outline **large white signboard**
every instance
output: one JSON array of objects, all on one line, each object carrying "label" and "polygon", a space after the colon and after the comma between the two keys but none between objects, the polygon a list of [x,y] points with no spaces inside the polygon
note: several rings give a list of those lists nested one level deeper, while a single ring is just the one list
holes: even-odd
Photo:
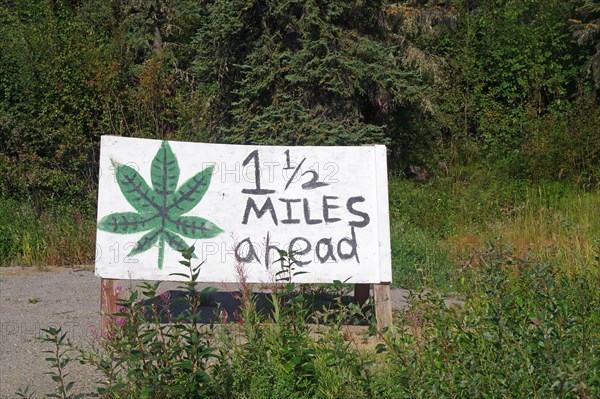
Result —
[{"label": "large white signboard", "polygon": [[169,274],[182,272],[180,250],[195,244],[197,258],[195,264],[204,261],[198,280],[209,282],[238,282],[241,271],[249,282],[267,283],[276,281],[281,267],[277,248],[292,253],[299,273],[293,280],[300,283],[325,283],[339,280],[351,283],[378,283],[391,281],[386,154],[385,146],[339,147],[295,147],[206,144],[103,136],[101,142],[96,269],[96,276],[117,279],[176,280],[181,278]]}]

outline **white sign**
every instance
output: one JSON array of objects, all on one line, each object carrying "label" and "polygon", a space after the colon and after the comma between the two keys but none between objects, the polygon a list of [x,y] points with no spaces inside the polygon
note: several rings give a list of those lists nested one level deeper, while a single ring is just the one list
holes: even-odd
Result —
[{"label": "white sign", "polygon": [[292,281],[302,283],[328,283],[338,280],[353,283],[378,283],[391,281],[386,152],[385,146],[339,147],[297,147],[208,144],[103,136],[101,142],[96,267],[96,276],[115,279],[182,280],[170,274],[185,272],[179,261],[183,259],[179,251],[194,245],[197,257],[192,264],[203,262],[198,281],[213,282],[237,282],[242,272],[248,282],[265,283],[276,281],[281,267],[279,249],[293,255],[295,276]]}]

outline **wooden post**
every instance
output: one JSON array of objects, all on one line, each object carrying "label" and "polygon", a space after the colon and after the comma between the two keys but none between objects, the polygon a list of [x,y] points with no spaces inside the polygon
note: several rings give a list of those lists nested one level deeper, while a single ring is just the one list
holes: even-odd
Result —
[{"label": "wooden post", "polygon": [[102,278],[101,281],[101,296],[100,300],[101,326],[101,333],[105,334],[112,330],[112,314],[116,313],[118,309],[117,305],[118,297],[114,284],[115,280]]},{"label": "wooden post", "polygon": [[[386,327],[392,327],[392,308],[390,284],[388,283],[382,283],[378,284],[373,284],[374,292],[375,318],[376,317],[378,331],[382,331]],[[360,305],[362,305],[366,302],[370,295],[370,284],[355,284],[354,291],[354,301]]]},{"label": "wooden post", "polygon": [[379,284],[374,284],[374,292],[375,312],[377,324],[377,330],[382,331],[385,327],[389,328],[393,327],[392,320],[392,308],[390,286],[392,279],[391,254],[390,232],[389,203],[387,172],[387,151],[384,145],[375,145],[376,179],[377,201],[377,214],[380,258],[379,262],[380,274]]},{"label": "wooden post", "polygon": [[392,328],[392,307],[390,285],[389,283],[382,283],[380,284],[374,284],[374,292],[375,310],[375,314],[377,322],[377,327],[378,331],[382,331],[385,327]]},{"label": "wooden post", "polygon": [[364,305],[368,299],[370,295],[370,284],[355,284],[354,287],[354,302],[360,305]]}]

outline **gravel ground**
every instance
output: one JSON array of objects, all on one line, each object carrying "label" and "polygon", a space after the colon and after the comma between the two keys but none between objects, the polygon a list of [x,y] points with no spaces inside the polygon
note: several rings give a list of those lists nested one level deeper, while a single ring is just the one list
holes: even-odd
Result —
[{"label": "gravel ground", "polygon": [[[41,335],[40,329],[48,327],[61,327],[78,347],[86,349],[94,347],[97,343],[100,324],[99,308],[100,298],[100,281],[89,268],[85,269],[49,268],[43,271],[37,268],[4,267],[0,269],[0,399],[16,398],[15,390],[29,386],[35,393],[35,399],[53,391],[54,386],[49,376],[44,374],[48,369],[42,351],[51,347],[38,339]],[[74,361],[69,364],[69,380],[75,381],[75,391],[84,393],[88,397],[97,397],[94,393],[101,376],[90,367]],[[407,291],[401,290],[392,290],[392,301],[394,309],[399,309],[404,305]],[[217,302],[223,303],[226,308],[236,305],[230,294],[222,292],[215,296]],[[176,284],[170,283],[163,286],[161,290],[175,290]],[[133,286],[136,282],[120,282],[124,287]]]},{"label": "gravel ground", "polygon": [[[74,269],[53,269],[45,272],[32,268],[0,268],[0,398],[16,398],[15,390],[29,386],[35,393],[35,399],[53,391],[54,386],[49,376],[44,374],[48,369],[42,351],[52,347],[38,339],[41,335],[40,329],[48,327],[62,327],[77,345],[88,347],[94,343],[100,323],[99,313],[100,280],[94,276],[92,272]],[[69,364],[70,372],[69,377],[76,381],[76,387],[80,393],[93,392],[98,377],[92,368],[73,362]]]}]

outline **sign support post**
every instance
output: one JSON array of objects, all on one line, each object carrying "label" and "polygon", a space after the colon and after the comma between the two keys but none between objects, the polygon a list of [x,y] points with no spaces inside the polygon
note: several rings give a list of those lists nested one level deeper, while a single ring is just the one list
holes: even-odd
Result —
[{"label": "sign support post", "polygon": [[381,331],[392,326],[392,307],[390,286],[392,279],[391,266],[389,206],[389,200],[387,172],[387,152],[386,147],[378,144],[375,148],[376,182],[377,190],[377,202],[378,233],[380,252],[379,266],[380,272],[380,282],[374,284],[374,292],[375,312],[377,323],[377,329]]},{"label": "sign support post", "polygon": [[[375,311],[375,315],[377,323],[377,329],[380,331],[387,327],[389,328],[392,324],[392,308],[390,284],[388,283],[384,283],[380,284],[373,284],[373,291]],[[370,296],[371,284],[354,284],[354,302],[360,305],[364,305]]]},{"label": "sign support post", "polygon": [[101,334],[107,333],[111,330],[113,317],[112,314],[116,313],[118,309],[117,305],[118,295],[115,289],[115,280],[113,279],[101,278],[101,296],[100,300],[101,326]]},{"label": "sign support post", "polygon": [[377,324],[377,329],[381,332],[384,328],[388,328],[392,326],[392,308],[390,284],[388,283],[383,283],[381,284],[374,284],[374,292],[375,312]]},{"label": "sign support post", "polygon": [[368,299],[370,295],[370,284],[354,284],[354,294],[353,298],[356,303],[360,305],[364,305]]}]

